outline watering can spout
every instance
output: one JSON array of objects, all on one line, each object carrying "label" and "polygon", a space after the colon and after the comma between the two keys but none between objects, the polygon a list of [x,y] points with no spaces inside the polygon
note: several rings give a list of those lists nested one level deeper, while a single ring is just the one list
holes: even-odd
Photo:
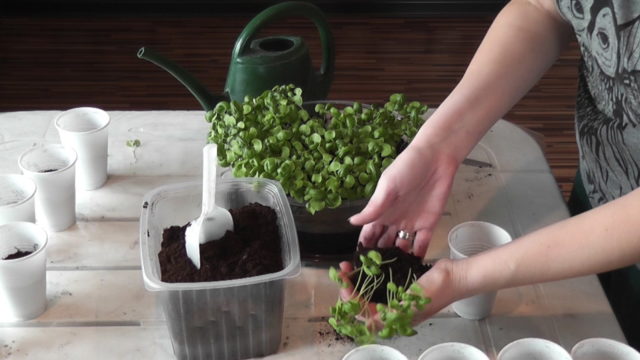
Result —
[{"label": "watering can spout", "polygon": [[205,111],[212,110],[218,102],[229,99],[225,96],[217,96],[212,93],[192,75],[174,62],[157,53],[148,47],[143,47],[138,50],[137,57],[151,62],[168,72],[184,85],[195,97]]}]

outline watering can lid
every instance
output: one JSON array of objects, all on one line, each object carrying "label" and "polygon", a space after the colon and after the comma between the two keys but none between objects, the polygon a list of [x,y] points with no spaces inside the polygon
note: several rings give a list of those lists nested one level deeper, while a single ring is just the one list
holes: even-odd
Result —
[{"label": "watering can lid", "polygon": [[302,38],[294,36],[271,36],[252,40],[248,49],[235,60],[239,63],[248,64],[263,65],[281,63],[289,61],[297,61],[301,57],[309,57],[308,49]]}]

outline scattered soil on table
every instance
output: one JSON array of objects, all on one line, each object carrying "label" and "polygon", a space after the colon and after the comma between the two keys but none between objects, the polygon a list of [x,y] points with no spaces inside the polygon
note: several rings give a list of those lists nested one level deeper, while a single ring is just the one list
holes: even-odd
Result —
[{"label": "scattered soil on table", "polygon": [[272,208],[257,203],[253,203],[236,209],[230,209],[234,224],[234,230],[226,232],[223,238],[205,243],[200,245],[201,267],[199,271],[187,256],[185,246],[185,230],[191,223],[180,226],[174,226],[164,229],[161,250],[158,255],[160,264],[162,281],[171,283],[180,282],[197,282],[218,281],[244,278],[277,272],[284,268],[281,250],[281,242],[276,213]]},{"label": "scattered soil on table", "polygon": [[330,347],[335,344],[355,344],[355,341],[351,338],[347,336],[340,334],[333,328],[330,326],[326,329],[321,329],[317,331],[319,338],[320,343],[328,347]]},{"label": "scattered soil on table", "polygon": [[11,260],[20,258],[25,257],[33,253],[33,251],[24,251],[18,250],[14,253],[10,254],[3,258],[1,259],[4,260]]},{"label": "scattered soil on table", "polygon": [[[360,267],[362,263],[359,258],[360,255],[365,255],[371,250],[376,250],[381,254],[383,261],[395,259],[395,260],[382,265],[380,268],[384,278],[380,285],[374,291],[370,302],[387,304],[386,289],[386,285],[389,281],[389,274],[391,269],[392,278],[391,279],[397,286],[404,286],[413,282],[413,277],[418,278],[431,268],[431,264],[423,264],[421,258],[408,253],[397,247],[381,248],[366,248],[360,242],[352,260],[354,268]],[[350,279],[353,284],[356,284],[359,272],[355,272]],[[407,283],[407,279],[411,274],[412,278]]]}]

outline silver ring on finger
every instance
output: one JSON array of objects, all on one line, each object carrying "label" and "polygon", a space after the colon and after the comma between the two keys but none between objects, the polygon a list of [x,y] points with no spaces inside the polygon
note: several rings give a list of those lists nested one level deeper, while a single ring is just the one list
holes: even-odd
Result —
[{"label": "silver ring on finger", "polygon": [[397,232],[397,237],[402,240],[413,241],[413,240],[415,237],[415,233],[411,233],[405,230],[401,230]]}]

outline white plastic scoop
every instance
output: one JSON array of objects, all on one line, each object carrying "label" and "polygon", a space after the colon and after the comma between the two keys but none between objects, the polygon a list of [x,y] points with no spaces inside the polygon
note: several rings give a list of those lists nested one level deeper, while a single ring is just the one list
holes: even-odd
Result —
[{"label": "white plastic scoop", "polygon": [[188,256],[196,267],[200,270],[200,245],[213,240],[218,240],[223,237],[227,230],[233,230],[234,226],[232,217],[228,210],[215,205],[215,193],[217,181],[216,171],[217,167],[217,145],[213,144],[208,144],[203,149],[203,176],[202,209],[201,215],[190,223],[185,232],[185,241],[186,251]]}]

